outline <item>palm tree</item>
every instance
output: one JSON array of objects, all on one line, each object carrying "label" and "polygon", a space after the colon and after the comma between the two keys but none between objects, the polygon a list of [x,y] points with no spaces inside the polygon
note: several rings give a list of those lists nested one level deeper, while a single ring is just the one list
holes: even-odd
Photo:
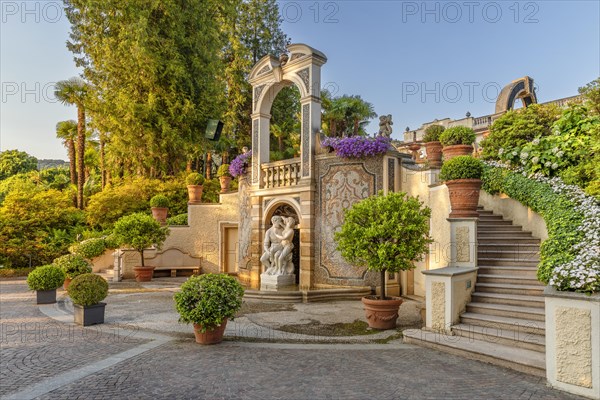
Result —
[{"label": "palm tree", "polygon": [[323,119],[328,136],[336,137],[345,136],[365,135],[364,125],[366,125],[370,119],[377,117],[372,104],[364,100],[359,96],[350,96],[346,95],[334,98],[329,93],[325,91],[322,95]]},{"label": "palm tree", "polygon": [[78,209],[84,209],[84,204],[83,197],[85,180],[84,169],[84,161],[86,134],[85,121],[85,102],[88,89],[88,84],[80,78],[74,77],[67,80],[60,81],[56,84],[55,97],[62,103],[66,105],[76,105],[78,117],[77,124],[77,137],[76,152],[77,174],[77,184],[78,190],[77,203]]},{"label": "palm tree", "polygon": [[77,123],[73,120],[60,121],[62,122],[57,123],[56,128],[56,137],[63,140],[63,144],[67,148],[70,164],[70,178],[71,184],[77,184],[76,163],[75,145],[75,141],[77,134]]}]

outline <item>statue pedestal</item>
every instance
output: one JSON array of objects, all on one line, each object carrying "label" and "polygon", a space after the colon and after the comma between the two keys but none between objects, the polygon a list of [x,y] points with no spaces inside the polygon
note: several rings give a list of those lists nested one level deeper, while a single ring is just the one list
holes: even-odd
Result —
[{"label": "statue pedestal", "polygon": [[264,273],[260,275],[261,281],[260,290],[267,291],[275,291],[282,288],[296,285],[295,284],[295,274],[285,275],[269,275]]}]

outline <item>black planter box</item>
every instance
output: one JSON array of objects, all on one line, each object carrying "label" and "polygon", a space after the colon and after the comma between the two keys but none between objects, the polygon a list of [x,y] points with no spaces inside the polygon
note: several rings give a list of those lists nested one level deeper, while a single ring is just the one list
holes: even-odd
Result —
[{"label": "black planter box", "polygon": [[49,304],[56,303],[56,289],[52,290],[36,291],[37,300],[37,304]]},{"label": "black planter box", "polygon": [[99,303],[94,305],[88,306],[81,306],[74,303],[74,322],[80,325],[87,326],[104,323],[104,319],[105,309],[106,303]]}]

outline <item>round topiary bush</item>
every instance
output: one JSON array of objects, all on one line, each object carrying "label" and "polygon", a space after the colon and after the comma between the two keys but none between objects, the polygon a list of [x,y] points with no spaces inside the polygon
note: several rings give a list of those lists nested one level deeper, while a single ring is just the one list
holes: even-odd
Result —
[{"label": "round topiary bush", "polygon": [[82,306],[89,306],[97,304],[107,297],[108,293],[108,282],[103,278],[95,274],[87,273],[78,276],[72,281],[67,290],[74,304]]},{"label": "round topiary bush", "polygon": [[104,238],[91,238],[75,244],[70,247],[69,251],[74,254],[79,255],[86,259],[90,260],[103,254],[107,248],[106,243]]},{"label": "round topiary bush", "polygon": [[162,208],[167,208],[170,206],[170,202],[168,198],[164,195],[162,194],[158,194],[153,197],[152,197],[150,201],[150,205],[151,207]]},{"label": "round topiary bush", "polygon": [[230,177],[232,176],[230,172],[229,171],[230,165],[228,164],[223,164],[218,168],[217,175],[219,177],[224,177],[222,176]]},{"label": "round topiary bush", "polygon": [[482,161],[471,156],[465,156],[459,156],[447,161],[445,161],[442,167],[439,178],[443,181],[448,181],[462,179],[481,179],[484,167]]},{"label": "round topiary bush", "polygon": [[181,287],[181,291],[174,295],[177,310],[180,315],[179,321],[183,323],[192,323],[201,325],[203,332],[220,325],[227,318],[233,320],[236,313],[241,307],[244,290],[238,281],[234,278],[225,274],[206,274],[198,276],[194,276],[188,279]]},{"label": "round topiary bush", "polygon": [[462,126],[455,126],[447,129],[440,134],[439,140],[443,146],[462,145],[470,145],[474,143],[476,136],[474,130],[468,127]]},{"label": "round topiary bush", "polygon": [[68,279],[73,279],[78,276],[82,274],[91,273],[92,269],[89,263],[85,258],[80,255],[76,254],[69,254],[56,258],[53,262],[54,265],[62,269]]},{"label": "round topiary bush", "polygon": [[426,128],[425,133],[423,137],[423,142],[435,142],[440,140],[440,135],[445,131],[444,127],[440,125],[434,124],[435,125],[431,125]]},{"label": "round topiary bush", "polygon": [[186,178],[186,183],[191,186],[194,185],[199,186],[204,184],[205,178],[200,174],[196,172],[192,173],[190,173]]},{"label": "round topiary bush", "polygon": [[121,218],[116,222],[113,230],[113,234],[117,242],[121,245],[129,246],[140,253],[142,266],[145,266],[143,250],[155,244],[158,249],[165,242],[168,232],[168,228],[164,228],[152,217],[143,213],[134,213]]},{"label": "round topiary bush", "polygon": [[171,225],[180,226],[188,225],[188,215],[189,214],[185,213],[184,214],[180,214],[169,218],[167,218],[166,223],[167,221],[167,225]]},{"label": "round topiary bush", "polygon": [[54,290],[61,286],[65,279],[65,272],[59,267],[52,265],[47,265],[36,268],[27,275],[27,283],[30,290],[41,291]]}]

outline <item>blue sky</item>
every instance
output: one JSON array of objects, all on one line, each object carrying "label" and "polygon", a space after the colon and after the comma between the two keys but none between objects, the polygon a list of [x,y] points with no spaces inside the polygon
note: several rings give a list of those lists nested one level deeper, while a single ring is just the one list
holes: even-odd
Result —
[{"label": "blue sky", "polygon": [[[325,53],[329,59],[323,68],[323,84],[337,94],[358,94],[373,104],[378,114],[393,114],[394,136],[398,138],[406,126],[417,128],[422,123],[437,118],[462,118],[468,110],[475,116],[492,113],[498,89],[514,79],[527,75],[535,78],[539,102],[576,94],[578,87],[600,76],[600,1],[512,1],[280,1],[284,29],[294,42],[305,43]],[[76,118],[76,109],[55,102],[52,93],[52,83],[78,74],[65,45],[69,28],[68,19],[59,11],[60,1],[0,1],[0,62],[1,100],[0,150],[19,148],[39,158],[67,158],[66,151],[55,137],[55,126],[58,121]],[[377,131],[377,125],[374,121],[368,130]]]}]

